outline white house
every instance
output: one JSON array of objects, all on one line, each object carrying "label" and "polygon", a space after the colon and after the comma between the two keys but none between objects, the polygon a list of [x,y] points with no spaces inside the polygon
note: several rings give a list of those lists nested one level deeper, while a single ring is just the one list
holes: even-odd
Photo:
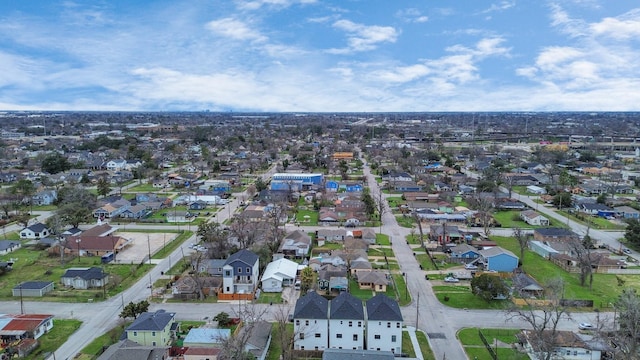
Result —
[{"label": "white house", "polygon": [[328,317],[329,301],[313,290],[297,300],[293,314],[294,322],[294,332],[295,336],[294,343],[294,349],[299,350],[323,350],[327,348],[329,332],[329,322]]},{"label": "white house", "polygon": [[123,170],[126,168],[127,164],[126,160],[122,159],[114,159],[107,162],[106,165],[107,170],[114,171],[118,171]]},{"label": "white house", "polygon": [[25,228],[20,231],[20,239],[38,239],[47,237],[51,234],[50,230],[44,224],[40,223],[36,223],[32,225]]},{"label": "white house", "polygon": [[[591,346],[577,334],[571,331],[556,331],[555,336],[555,346],[551,357],[552,359],[575,360],[582,360],[601,359],[601,351],[595,347]],[[542,332],[542,339],[538,339],[535,332],[528,330],[523,330],[518,336],[525,350],[531,359],[536,360],[540,360],[545,359],[546,351],[540,345],[549,341],[552,334],[549,332]]]},{"label": "white house", "polygon": [[294,284],[296,277],[298,265],[296,262],[283,258],[269,263],[264,271],[261,279],[262,291],[267,292],[281,292],[284,286],[290,286]]},{"label": "white house", "polygon": [[520,212],[520,218],[528,224],[534,226],[549,226],[550,223],[548,218],[545,217],[533,210],[527,210]]},{"label": "white house", "polygon": [[364,349],[365,320],[364,315],[364,309],[362,301],[347,292],[341,292],[337,297],[331,300],[329,315],[329,348],[350,349],[359,350]]},{"label": "white house", "polygon": [[390,351],[396,354],[401,353],[402,343],[402,339],[403,317],[397,301],[393,300],[384,294],[378,293],[377,295],[366,302],[367,322],[366,320],[367,336],[367,350]]}]

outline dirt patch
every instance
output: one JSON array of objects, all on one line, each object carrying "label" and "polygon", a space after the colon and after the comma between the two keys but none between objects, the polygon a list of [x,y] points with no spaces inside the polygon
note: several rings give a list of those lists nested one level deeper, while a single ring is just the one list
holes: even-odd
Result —
[{"label": "dirt patch", "polygon": [[123,237],[130,240],[130,243],[122,251],[118,253],[116,259],[118,263],[139,263],[148,257],[150,251],[152,256],[166,245],[175,240],[179,234],[173,233],[151,233],[129,232],[118,232],[114,235]]}]

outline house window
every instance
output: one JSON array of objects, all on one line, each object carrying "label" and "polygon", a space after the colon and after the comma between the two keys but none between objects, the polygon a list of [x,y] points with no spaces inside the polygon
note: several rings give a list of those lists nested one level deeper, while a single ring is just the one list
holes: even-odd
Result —
[{"label": "house window", "polygon": [[315,333],[315,338],[320,338],[321,337],[321,333]]},{"label": "house window", "polygon": [[156,346],[157,345],[155,341],[153,341],[152,344],[152,346]]},{"label": "house window", "polygon": [[135,330],[133,333],[133,336],[137,336],[137,332]]},{"label": "house window", "polygon": [[300,333],[300,337],[299,337],[301,340],[305,338],[304,335],[304,333]]},{"label": "house window", "polygon": [[382,337],[380,335],[374,335],[374,339],[378,340]]},{"label": "house window", "polygon": [[248,266],[246,269],[246,273],[251,273],[251,270]]},{"label": "house window", "polygon": [[309,320],[305,320],[305,326],[308,326],[309,324]]},{"label": "house window", "polygon": [[348,324],[349,327],[352,327],[352,321],[349,321]]},{"label": "house window", "polygon": [[400,322],[397,322],[397,326],[395,327],[400,328]]},{"label": "house window", "polygon": [[342,339],[340,338],[342,338],[342,334],[336,334],[336,338]]},{"label": "house window", "polygon": [[231,274],[230,270],[226,270],[225,272],[225,276],[231,276]]},{"label": "house window", "polygon": [[358,327],[361,327],[362,326],[362,322],[360,321],[358,321]]},{"label": "house window", "polygon": [[353,336],[353,341],[358,341],[358,336],[359,335],[355,334]]},{"label": "house window", "polygon": [[304,350],[304,346],[301,346],[300,349],[303,350]]},{"label": "house window", "polygon": [[229,293],[230,291],[230,287],[226,287],[226,291],[225,292]]},{"label": "house window", "polygon": [[154,331],[152,331],[152,336],[156,336],[156,332]]},{"label": "house window", "polygon": [[391,340],[392,342],[396,342],[396,335],[392,335]]},{"label": "house window", "polygon": [[237,270],[238,273],[242,273],[242,268],[240,267],[238,267]]},{"label": "house window", "polygon": [[389,321],[387,324],[387,328],[390,328],[391,327],[391,323]]}]

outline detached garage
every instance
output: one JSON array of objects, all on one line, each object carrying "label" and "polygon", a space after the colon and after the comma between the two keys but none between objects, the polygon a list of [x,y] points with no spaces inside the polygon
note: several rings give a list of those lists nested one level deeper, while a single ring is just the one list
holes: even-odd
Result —
[{"label": "detached garage", "polygon": [[14,297],[18,297],[22,296],[27,297],[42,297],[46,294],[54,290],[54,283],[50,281],[26,281],[28,282],[23,282],[16,286],[12,290],[12,294]]}]

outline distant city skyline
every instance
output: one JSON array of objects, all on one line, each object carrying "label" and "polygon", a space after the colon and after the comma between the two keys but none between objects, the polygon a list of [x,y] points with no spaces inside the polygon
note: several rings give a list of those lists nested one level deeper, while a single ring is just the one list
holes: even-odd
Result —
[{"label": "distant city skyline", "polygon": [[91,1],[0,1],[0,110],[192,111],[315,112],[526,111],[640,111],[640,5],[625,1],[585,0],[541,1],[498,0],[494,1],[283,0]]}]

